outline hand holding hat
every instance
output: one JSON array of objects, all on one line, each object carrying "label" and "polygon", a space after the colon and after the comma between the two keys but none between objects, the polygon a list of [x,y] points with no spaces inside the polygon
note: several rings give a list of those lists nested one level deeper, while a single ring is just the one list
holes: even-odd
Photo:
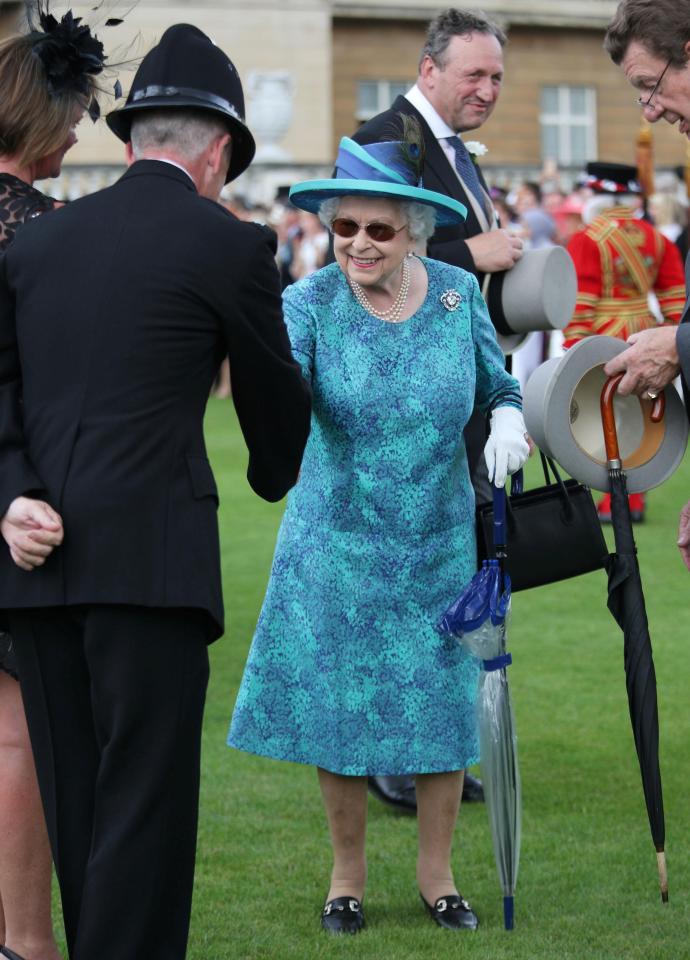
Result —
[{"label": "hand holding hat", "polygon": [[627,341],[628,348],[608,362],[603,369],[607,376],[624,375],[618,387],[618,391],[623,397],[632,393],[652,400],[679,374],[680,366],[676,342],[677,328],[673,326],[662,326],[641,331],[630,336]]},{"label": "hand holding hat", "polygon": [[487,466],[489,479],[499,488],[504,487],[508,475],[515,473],[527,460],[530,450],[527,438],[527,430],[522,414],[517,408],[509,406],[495,408],[491,415],[491,427],[490,434],[484,449],[484,454]]},{"label": "hand holding hat", "polygon": [[[648,352],[649,335],[663,339],[675,334],[676,327],[650,329],[634,335],[635,343],[631,348],[617,338],[604,335],[593,335],[580,340],[563,355],[546,361],[533,372],[523,390],[523,409],[530,436],[541,450],[562,466],[570,476],[595,489],[607,492],[611,488],[601,411],[601,394],[609,376],[629,371],[634,377],[646,368],[647,361],[642,351]],[[688,439],[688,420],[682,400],[673,386],[665,390],[665,412],[660,422],[651,418],[652,401],[646,394],[660,392],[659,366],[652,366],[638,381],[635,391],[642,396],[621,395],[620,386],[614,397],[614,410],[621,462],[626,472],[628,494],[648,491],[664,482],[681,462]],[[670,379],[673,375],[669,366],[664,376]]]}]

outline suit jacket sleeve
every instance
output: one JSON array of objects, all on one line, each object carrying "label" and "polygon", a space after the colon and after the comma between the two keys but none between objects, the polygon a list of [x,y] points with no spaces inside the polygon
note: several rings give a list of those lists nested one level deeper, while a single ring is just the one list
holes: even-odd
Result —
[{"label": "suit jacket sleeve", "polygon": [[22,381],[16,332],[14,298],[7,280],[7,255],[0,256],[0,517],[4,516],[10,504],[17,496],[29,494],[45,495],[43,484],[28,459],[24,437],[21,410],[21,397]]},{"label": "suit jacket sleeve", "polygon": [[279,275],[275,261],[275,234],[264,228],[252,227],[258,237],[244,266],[244,276],[239,286],[236,302],[231,305],[226,327],[233,399],[244,438],[249,452],[248,481],[255,492],[268,501],[280,500],[296,482],[310,426],[311,391],[292,355],[282,313]]},{"label": "suit jacket sleeve", "polygon": [[[690,322],[685,320],[679,325],[676,336],[676,345],[678,353],[681,370],[681,375],[683,390],[686,400],[686,405],[690,400],[690,390],[687,388],[690,383]],[[690,419],[690,406],[688,406],[688,415]]]}]

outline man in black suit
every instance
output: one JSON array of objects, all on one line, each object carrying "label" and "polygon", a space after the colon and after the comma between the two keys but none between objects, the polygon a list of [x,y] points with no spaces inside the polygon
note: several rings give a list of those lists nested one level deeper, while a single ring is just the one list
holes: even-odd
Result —
[{"label": "man in black suit", "polygon": [[222,357],[229,354],[235,407],[249,452],[248,480],[256,493],[275,502],[295,483],[309,428],[310,392],[292,355],[282,317],[274,235],[260,226],[240,222],[215,202],[223,184],[250,165],[254,141],[245,123],[241,81],[228,57],[194,26],[176,25],[143,60],[125,106],[108,117],[108,124],[127,145],[129,169],[114,186],[27,225],[0,264],[0,526],[8,548],[0,552],[0,607],[9,612],[60,891],[71,960],[182,960],[186,952],[195,859],[201,723],[208,672],[207,644],[223,632],[216,485],[205,451],[202,415]]},{"label": "man in black suit", "polygon": [[464,204],[468,210],[466,223],[456,227],[439,228],[428,243],[428,256],[458,266],[477,274],[481,287],[486,274],[510,269],[522,253],[522,240],[498,227],[485,181],[477,161],[469,156],[460,134],[479,128],[493,112],[503,83],[503,51],[507,38],[498,26],[479,14],[450,9],[441,13],[430,23],[421,56],[417,81],[406,95],[397,97],[391,108],[362,125],[352,138],[361,143],[371,143],[386,139],[386,132],[399,126],[397,115],[401,113],[414,116],[420,121],[425,143],[424,184],[426,188],[448,195]]},{"label": "man in black suit", "polygon": [[[510,269],[522,255],[522,241],[514,234],[499,228],[481,169],[466,148],[460,134],[479,128],[490,116],[496,104],[503,80],[503,48],[507,38],[500,28],[482,15],[450,8],[442,12],[430,23],[420,60],[417,82],[406,95],[397,97],[391,108],[362,125],[352,139],[365,144],[400,137],[400,113],[416,117],[421,125],[425,146],[423,182],[425,187],[456,199],[467,207],[467,219],[462,225],[437,229],[427,246],[428,256],[458,266],[475,274],[486,298],[488,275]],[[491,496],[482,455],[486,437],[485,417],[475,411],[465,430],[466,447],[477,501],[488,500]],[[409,810],[416,809],[413,777],[378,777],[369,779],[372,792],[384,801]],[[483,794],[480,782],[466,774],[463,790],[464,800],[482,800]]]}]

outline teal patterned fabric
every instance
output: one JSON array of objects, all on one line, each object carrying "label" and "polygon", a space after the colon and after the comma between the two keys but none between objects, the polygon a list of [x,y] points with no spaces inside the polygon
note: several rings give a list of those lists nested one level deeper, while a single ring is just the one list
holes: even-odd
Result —
[{"label": "teal patterned fabric", "polygon": [[337,263],[329,266],[284,291],[285,316],[294,353],[315,391],[312,424],[299,481],[289,496],[276,547],[271,576],[234,711],[228,742],[239,749],[265,756],[315,765],[345,775],[387,775],[458,770],[479,760],[474,705],[479,664],[453,640],[436,632],[435,623],[476,571],[474,500],[461,433],[475,402],[485,411],[504,404],[520,406],[519,384],[508,374],[474,276],[452,266],[424,259],[430,285],[425,302],[412,318],[395,325],[371,317],[357,304]]}]

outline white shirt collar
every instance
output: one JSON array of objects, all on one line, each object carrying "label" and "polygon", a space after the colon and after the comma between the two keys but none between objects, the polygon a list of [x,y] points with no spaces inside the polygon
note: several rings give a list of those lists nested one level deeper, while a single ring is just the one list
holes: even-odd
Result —
[{"label": "white shirt collar", "polygon": [[457,135],[440,116],[416,83],[404,96],[419,112],[430,128],[436,139],[443,139]]},{"label": "white shirt collar", "polygon": [[192,176],[186,168],[176,161],[161,156],[153,158],[161,162],[167,163],[177,168],[186,174],[194,185],[194,180]]},{"label": "white shirt collar", "polygon": [[[465,188],[466,201],[473,209],[482,229],[487,230],[492,228],[492,223],[487,218],[486,210],[478,202],[472,191],[468,190],[457,171],[455,163],[455,149],[447,140],[451,137],[458,136],[439,115],[419,87],[415,84],[405,95],[406,99],[417,109],[430,128],[433,135],[437,140],[453,171]],[[487,193],[486,196],[487,203],[491,208],[491,202]]]}]

